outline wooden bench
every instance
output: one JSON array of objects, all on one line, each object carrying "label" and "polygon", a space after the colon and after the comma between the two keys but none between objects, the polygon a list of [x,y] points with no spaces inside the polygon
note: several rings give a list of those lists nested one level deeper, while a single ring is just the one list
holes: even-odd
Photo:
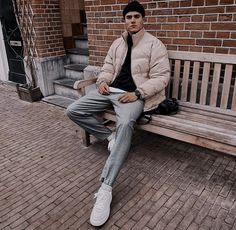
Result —
[{"label": "wooden bench", "polygon": [[[173,51],[169,51],[169,56],[171,68],[171,79],[166,91],[166,97],[176,97],[180,105],[179,112],[175,115],[170,116],[158,115],[153,115],[151,123],[144,125],[137,125],[137,128],[186,142],[233,155],[236,155],[236,55],[229,55],[191,52]],[[92,79],[78,81],[74,84],[74,88],[80,91],[84,95],[86,86],[95,83],[96,78]],[[106,120],[116,121],[114,112],[108,110],[103,115]],[[90,143],[89,133],[83,132],[83,142],[87,147]]]}]

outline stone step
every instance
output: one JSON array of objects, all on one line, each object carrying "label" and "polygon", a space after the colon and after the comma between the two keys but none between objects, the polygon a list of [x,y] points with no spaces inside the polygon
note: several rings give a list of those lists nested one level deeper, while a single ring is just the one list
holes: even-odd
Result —
[{"label": "stone step", "polygon": [[67,97],[74,100],[78,99],[81,95],[79,95],[78,91],[73,89],[74,82],[76,81],[75,79],[65,78],[61,79],[60,79],[53,81],[54,85],[55,94],[58,95],[65,97]]},{"label": "stone step", "polygon": [[65,97],[58,95],[52,95],[45,97],[41,100],[47,103],[55,105],[63,108],[67,108],[70,104],[74,102],[75,100]]},{"label": "stone step", "polygon": [[69,64],[71,65],[66,65],[64,66],[66,74],[66,77],[76,80],[79,80],[84,79],[84,72],[83,74],[84,69],[88,66],[87,65],[79,64]]},{"label": "stone step", "polygon": [[79,36],[74,36],[75,44],[76,44],[76,48],[88,49],[88,39],[87,35],[77,35]]},{"label": "stone step", "polygon": [[88,49],[76,48],[72,48],[74,49],[70,49],[66,51],[68,56],[70,60],[70,63],[75,64],[81,64],[88,65],[89,54]]}]

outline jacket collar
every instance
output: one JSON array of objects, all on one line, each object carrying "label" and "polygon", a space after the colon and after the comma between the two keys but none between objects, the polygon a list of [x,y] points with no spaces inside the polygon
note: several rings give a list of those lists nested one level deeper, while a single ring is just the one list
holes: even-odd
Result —
[{"label": "jacket collar", "polygon": [[[134,46],[136,46],[142,38],[144,36],[145,30],[143,27],[140,31],[135,34],[132,35],[133,45]],[[125,41],[127,42],[128,33],[127,29],[125,32],[123,32],[122,36]]]}]

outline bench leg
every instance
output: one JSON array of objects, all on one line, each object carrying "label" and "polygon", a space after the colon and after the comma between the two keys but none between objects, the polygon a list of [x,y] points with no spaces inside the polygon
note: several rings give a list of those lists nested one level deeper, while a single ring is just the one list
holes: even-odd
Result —
[{"label": "bench leg", "polygon": [[82,133],[82,142],[84,146],[88,147],[90,144],[90,135],[87,131],[83,130],[82,129],[81,135]]}]

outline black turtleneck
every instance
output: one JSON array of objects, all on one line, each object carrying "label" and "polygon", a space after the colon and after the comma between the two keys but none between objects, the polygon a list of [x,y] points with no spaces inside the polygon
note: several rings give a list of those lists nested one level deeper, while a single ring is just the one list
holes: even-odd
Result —
[{"label": "black turtleneck", "polygon": [[124,90],[130,92],[134,92],[136,88],[136,86],[133,80],[131,72],[131,52],[133,44],[132,37],[128,32],[127,42],[128,48],[128,49],[126,57],[123,65],[119,74],[115,79],[110,86]]}]

